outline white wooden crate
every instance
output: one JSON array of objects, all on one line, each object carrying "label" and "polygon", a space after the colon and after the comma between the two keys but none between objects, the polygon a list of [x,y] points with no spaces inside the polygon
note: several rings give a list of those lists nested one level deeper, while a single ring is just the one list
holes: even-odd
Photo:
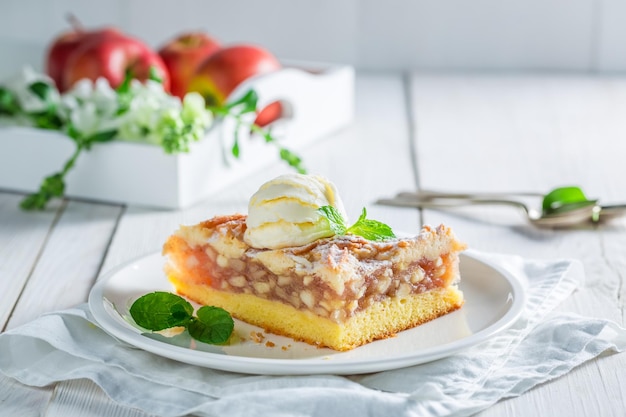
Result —
[{"label": "white wooden crate", "polygon": [[[236,160],[230,152],[234,135],[234,122],[226,120],[217,122],[202,141],[192,144],[190,153],[168,155],[158,146],[140,143],[117,141],[94,145],[92,149],[82,154],[66,179],[66,195],[96,200],[168,208],[186,207],[272,163],[279,163],[278,149],[257,136],[249,137],[244,134],[240,137],[241,156]],[[259,95],[259,109],[278,99],[283,103],[287,116],[276,123],[273,133],[283,147],[295,150],[349,124],[352,120],[354,111],[354,71],[352,67],[315,64],[290,64],[280,71],[252,78],[243,83],[229,97],[234,100],[253,88]],[[20,127],[1,127],[0,132],[0,188],[29,192],[36,191],[44,177],[60,170],[75,148],[74,143],[66,136],[58,132]]]}]

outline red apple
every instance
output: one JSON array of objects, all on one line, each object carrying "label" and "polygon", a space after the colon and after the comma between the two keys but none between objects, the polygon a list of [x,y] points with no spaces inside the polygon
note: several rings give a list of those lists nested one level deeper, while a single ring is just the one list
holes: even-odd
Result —
[{"label": "red apple", "polygon": [[142,42],[133,38],[122,36],[101,36],[94,37],[83,43],[74,51],[68,59],[63,80],[64,87],[68,88],[80,79],[87,78],[95,81],[99,77],[106,78],[114,89],[123,82],[127,71],[131,72],[135,78],[141,81],[147,80],[150,75],[150,68],[154,67],[157,73],[162,80],[165,90],[169,92],[169,74],[162,60],[159,55]]},{"label": "red apple", "polygon": [[242,82],[253,76],[268,73],[280,69],[281,65],[273,55],[261,47],[249,45],[238,45],[224,48],[210,55],[197,69],[189,84],[189,91],[199,92],[207,101],[208,105],[222,105],[232,91]]},{"label": "red apple", "polygon": [[[281,64],[270,52],[258,46],[250,45],[236,45],[222,49],[213,53],[199,66],[189,84],[189,91],[199,92],[205,99],[208,105],[222,105],[232,91],[242,82],[253,76],[264,74],[275,71],[281,68]],[[279,102],[274,102],[261,111],[255,123],[260,126],[264,126],[279,118],[282,112],[282,108]]]},{"label": "red apple", "polygon": [[69,58],[82,44],[96,38],[118,36],[122,36],[121,32],[113,28],[106,28],[90,31],[85,30],[79,26],[73,30],[63,33],[52,42],[48,49],[45,62],[46,72],[56,84],[58,89],[63,92],[67,89],[63,82],[66,65]]},{"label": "red apple", "polygon": [[189,81],[194,74],[198,66],[212,54],[220,48],[219,42],[202,32],[188,32],[180,35],[167,43],[159,50],[159,54],[168,70],[170,75],[171,87],[171,93],[181,98],[187,93]]}]

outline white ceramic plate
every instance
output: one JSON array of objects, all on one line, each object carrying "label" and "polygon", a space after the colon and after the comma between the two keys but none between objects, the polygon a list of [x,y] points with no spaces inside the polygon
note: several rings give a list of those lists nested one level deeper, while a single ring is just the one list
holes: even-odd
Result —
[{"label": "white ceramic plate", "polygon": [[[254,374],[351,374],[375,372],[420,364],[448,356],[488,339],[514,322],[521,312],[526,298],[524,285],[513,275],[482,260],[475,254],[469,252],[462,255],[461,262],[462,281],[460,286],[467,300],[461,309],[423,325],[401,332],[395,337],[377,341],[346,352],[339,352],[324,348],[319,348],[281,336],[265,333],[260,328],[235,320],[235,334],[229,346],[210,345],[192,340],[186,332],[170,338],[147,332],[135,325],[129,314],[129,309],[135,299],[149,292],[174,290],[162,271],[165,260],[160,254],[149,255],[115,268],[99,280],[90,293],[89,306],[95,318],[104,330],[127,343],[158,355],[191,364],[222,370]],[[251,332],[261,333],[263,340],[253,340]]]}]

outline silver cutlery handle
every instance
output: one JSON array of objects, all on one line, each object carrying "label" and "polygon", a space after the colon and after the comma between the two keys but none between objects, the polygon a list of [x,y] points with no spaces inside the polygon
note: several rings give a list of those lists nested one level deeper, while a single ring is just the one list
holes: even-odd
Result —
[{"label": "silver cutlery handle", "polygon": [[377,204],[401,207],[426,208],[450,208],[473,205],[506,205],[520,208],[528,213],[528,209],[526,205],[518,201],[502,199],[493,199],[470,197],[465,198],[461,197],[445,197],[443,198],[427,198],[423,199],[417,198],[403,198],[381,199],[376,202]]},{"label": "silver cutlery handle", "polygon": [[474,192],[470,193],[438,191],[432,190],[416,190],[418,191],[402,192],[397,194],[396,198],[403,198],[432,199],[488,199],[507,200],[513,197],[533,197],[542,198],[543,194],[535,192]]}]

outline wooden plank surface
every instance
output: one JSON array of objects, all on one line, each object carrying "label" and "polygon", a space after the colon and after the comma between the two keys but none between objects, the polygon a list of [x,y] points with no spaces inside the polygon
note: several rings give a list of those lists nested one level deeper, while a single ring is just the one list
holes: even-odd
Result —
[{"label": "wooden plank surface", "polygon": [[7,328],[12,328],[32,320],[43,313],[68,308],[86,301],[88,294],[100,271],[101,265],[116,227],[118,218],[122,212],[121,206],[75,202],[69,202],[64,208],[47,241],[45,249],[38,260],[16,306]]},{"label": "wooden plank surface", "polygon": [[[0,317],[7,317],[5,328],[10,329],[35,318],[42,313],[59,310],[84,302],[99,270],[122,209],[118,206],[74,202],[54,201],[47,210],[40,212],[23,212],[17,205],[23,196],[16,194],[0,193],[0,257],[2,276],[0,280]],[[25,386],[0,374],[0,416],[42,416],[53,393],[53,387],[36,388]]]},{"label": "wooden plank surface", "polygon": [[[405,213],[398,217],[393,209],[372,204],[382,194],[415,187],[408,129],[404,85],[401,75],[390,76],[361,76],[357,78],[356,119],[351,127],[299,151],[305,159],[309,173],[327,176],[337,185],[349,216],[355,220],[363,207],[367,207],[369,216],[391,224],[396,230],[416,230],[419,225],[418,216],[413,213]],[[159,251],[166,238],[182,224],[193,224],[215,215],[236,212],[246,212],[248,199],[262,183],[278,175],[291,171],[281,163],[250,177],[197,205],[182,211],[158,211],[137,207],[129,207],[121,217],[110,246],[102,270],[106,271],[120,264],[148,253]],[[55,395],[51,400],[46,413],[46,417],[54,417],[64,415],[58,410],[67,410],[59,402],[71,397],[74,409],[91,410],[89,403],[101,404],[103,394],[88,381],[76,381],[58,385],[57,391],[63,391],[65,395]],[[107,410],[113,410],[121,416],[134,415],[135,411],[107,403]]]},{"label": "wooden plank surface", "polygon": [[[357,77],[356,120],[351,127],[301,150],[310,172],[325,175],[336,183],[352,220],[366,206],[370,217],[389,223],[397,231],[414,231],[424,223],[447,223],[474,249],[517,254],[531,258],[579,258],[585,265],[588,282],[557,309],[613,320],[625,325],[626,219],[604,226],[564,231],[542,230],[531,227],[515,209],[492,207],[469,208],[452,212],[391,208],[372,204],[377,198],[417,187],[466,191],[535,190],[544,192],[557,185],[576,184],[606,202],[626,201],[626,189],[620,185],[626,169],[621,160],[626,150],[626,120],[621,113],[626,106],[626,79],[567,76],[437,76],[418,73],[412,76],[361,74]],[[76,202],[57,202],[45,213],[23,213],[16,208],[21,196],[0,191],[0,325],[11,328],[44,313],[84,301],[95,276],[136,257],[160,250],[163,241],[181,224],[193,224],[217,214],[246,211],[249,196],[265,181],[290,170],[279,163],[186,210],[167,211]],[[574,415],[622,416],[624,411],[626,355],[606,355],[580,367],[561,378],[531,390],[520,398],[502,401],[479,415],[483,416]],[[89,381],[73,381],[42,389],[30,388],[0,376],[0,416],[93,416],[97,415],[142,416],[139,412],[114,405]]]},{"label": "wooden plank surface", "polygon": [[[416,142],[420,188],[467,191],[546,191],[560,185],[580,185],[591,196],[596,196],[607,202],[626,201],[626,189],[619,186],[626,173],[622,159],[626,149],[623,139],[626,128],[626,120],[618,111],[626,105],[626,80],[612,78],[535,76],[434,76],[415,74],[412,80],[412,116],[417,128]],[[516,209],[482,206],[450,212],[426,210],[424,215],[426,222],[444,222],[454,227],[458,235],[472,247],[481,250],[518,254],[530,258],[574,258],[583,261],[586,271],[587,283],[560,306],[560,310],[611,319],[625,326],[624,269],[626,246],[626,220],[622,219],[605,226],[582,228],[578,230],[540,230],[527,223]],[[562,378],[532,390],[520,398],[504,401],[480,414],[484,416],[561,415],[623,415],[626,388],[617,369],[626,369],[626,355],[613,355],[584,365]]]},{"label": "wooden plank surface", "polygon": [[35,388],[21,384],[13,379],[7,377],[0,373],[0,416],[5,417],[11,417],[15,416],[26,417],[40,417],[44,415],[45,409],[53,393],[53,387]]},{"label": "wooden plank surface", "polygon": [[19,203],[24,196],[18,194],[0,193],[0,330],[4,330],[11,314],[22,293],[23,289],[31,275],[35,265],[44,249],[51,230],[61,211],[61,202],[55,202],[46,212],[25,212],[19,209]]}]

